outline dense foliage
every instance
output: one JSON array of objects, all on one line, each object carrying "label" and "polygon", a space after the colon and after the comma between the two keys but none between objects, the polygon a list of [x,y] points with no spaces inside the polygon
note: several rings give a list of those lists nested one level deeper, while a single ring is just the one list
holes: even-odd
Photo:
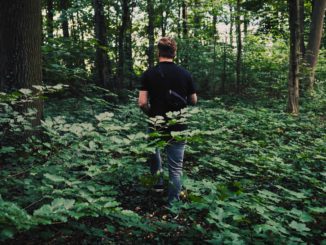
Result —
[{"label": "dense foliage", "polygon": [[[326,0],[269,1],[249,0],[91,0],[26,0],[22,1],[3,1],[0,5],[0,176],[0,243],[17,244],[116,244],[326,244],[325,186],[326,174],[326,64],[325,39],[311,32],[313,23],[325,28],[321,14],[312,12]],[[154,121],[159,127],[163,118],[147,118],[139,109],[136,101],[140,75],[150,66],[154,66],[157,53],[155,44],[160,36],[172,36],[177,42],[177,54],[173,62],[189,70],[197,87],[199,102],[197,107],[189,107],[180,113],[169,113],[170,124],[188,120],[189,130],[173,134],[174,139],[187,139],[184,163],[182,200],[166,208],[168,182],[167,159],[163,157],[165,191],[161,195],[150,191],[158,176],[150,176],[149,155],[158,147],[163,148],[167,143],[159,137],[159,132],[146,133],[147,121]],[[300,111],[285,109],[293,91],[300,104]],[[313,66],[308,66],[307,51],[310,46],[316,46]],[[291,13],[299,16],[298,21],[291,21]],[[300,41],[300,50],[292,50]],[[292,75],[296,75],[294,82],[289,82]],[[316,71],[315,81],[310,72]],[[321,15],[320,20],[312,18]],[[309,45],[314,40],[316,45]]]},{"label": "dense foliage", "polygon": [[[324,239],[323,228],[325,224],[325,168],[326,156],[324,112],[319,109],[322,105],[313,101],[309,102],[309,112],[296,117],[284,113],[282,109],[283,101],[273,99],[272,104],[264,106],[259,101],[245,102],[224,97],[208,101],[202,100],[198,108],[189,108],[185,114],[190,123],[190,131],[174,137],[188,137],[184,167],[182,203],[175,203],[170,210],[161,210],[161,206],[166,197],[151,193],[150,188],[155,179],[149,175],[147,157],[154,147],[165,143],[157,140],[149,140],[145,133],[146,123],[142,114],[135,106],[135,95],[131,93],[129,102],[123,105],[109,103],[102,98],[113,95],[108,91],[87,87],[83,98],[69,98],[61,99],[59,112],[57,100],[47,102],[48,111],[42,126],[45,133],[42,140],[32,137],[22,146],[1,146],[1,155],[12,163],[1,166],[1,209],[0,228],[2,241],[12,237],[16,240],[45,241],[56,243],[76,241],[84,243],[118,241],[149,243],[156,242],[183,243],[204,241],[211,244],[228,243],[238,244],[266,242],[277,243],[318,243]],[[2,119],[1,124],[7,123],[8,130],[17,131],[23,120],[13,120],[7,111],[8,118]],[[25,97],[29,91],[22,90]],[[167,185],[167,171],[164,178]],[[95,93],[99,96],[88,96]]]}]

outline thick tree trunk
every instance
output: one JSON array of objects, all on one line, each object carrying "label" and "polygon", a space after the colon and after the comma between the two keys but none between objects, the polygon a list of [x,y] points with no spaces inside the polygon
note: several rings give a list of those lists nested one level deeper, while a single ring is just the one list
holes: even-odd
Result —
[{"label": "thick tree trunk", "polygon": [[240,13],[241,9],[240,3],[241,4],[240,0],[237,0],[237,4],[236,9],[237,7],[236,16],[236,22],[237,40],[237,51],[236,70],[236,88],[237,92],[240,92],[241,72],[242,56],[242,44],[241,25],[240,17],[241,11]]},{"label": "thick tree trunk", "polygon": [[47,32],[48,38],[53,38],[54,34],[54,24],[53,26],[54,11],[53,0],[47,0],[46,4],[47,12],[46,16],[47,24],[46,22]]},{"label": "thick tree trunk", "polygon": [[129,0],[122,0],[122,23],[120,27],[119,34],[119,63],[118,72],[119,82],[121,87],[126,86],[128,81],[130,83],[128,85],[130,89],[132,86],[133,69],[132,50],[132,40],[131,36],[132,28],[132,24],[131,15],[132,7]]},{"label": "thick tree trunk", "polygon": [[94,14],[94,21],[95,37],[97,41],[96,47],[95,68],[95,81],[97,85],[105,87],[113,88],[112,84],[110,84],[109,75],[110,75],[109,68],[109,60],[107,52],[107,45],[108,47],[107,38],[107,30],[104,13],[104,8],[102,0],[93,0]]},{"label": "thick tree trunk", "polygon": [[290,46],[289,65],[289,69],[288,92],[288,100],[287,111],[294,114],[299,114],[299,76],[300,42],[300,37],[299,16],[300,18],[299,1],[301,0],[288,0],[289,8],[289,16],[290,38]]},{"label": "thick tree trunk", "polygon": [[155,19],[154,8],[154,1],[152,0],[147,0],[147,4],[148,22],[148,37],[149,41],[148,52],[148,65],[149,67],[153,67],[154,65],[154,41],[155,43],[154,36],[154,23]]},{"label": "thick tree trunk", "polygon": [[307,64],[309,72],[308,78],[308,82],[309,90],[313,90],[314,86],[315,78],[315,72],[321,41],[322,34],[323,30],[323,23],[325,12],[326,4],[326,0],[315,0],[313,6],[312,20],[311,21],[310,31],[308,43],[306,51],[305,60]]},{"label": "thick tree trunk", "polygon": [[[42,79],[41,45],[41,0],[26,0],[22,1],[18,0],[13,0],[9,1],[1,1],[0,4],[0,83],[0,89],[7,92],[20,89],[21,88],[28,88],[33,90],[33,85],[42,85]],[[43,103],[40,99],[30,103],[25,103],[19,108],[23,113],[28,108],[35,108],[37,111],[36,119],[32,121],[33,126],[38,125],[39,126],[43,111]]]},{"label": "thick tree trunk", "polygon": [[63,33],[63,37],[68,38],[69,38],[69,29],[68,18],[67,11],[69,7],[69,0],[60,0],[61,19],[61,24]]}]

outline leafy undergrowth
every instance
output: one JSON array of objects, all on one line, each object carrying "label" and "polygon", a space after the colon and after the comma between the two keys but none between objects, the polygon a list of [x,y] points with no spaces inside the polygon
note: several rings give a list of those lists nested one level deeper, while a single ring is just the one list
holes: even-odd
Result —
[{"label": "leafy undergrowth", "polygon": [[[326,150],[325,121],[319,113],[307,112],[295,117],[284,113],[276,103],[272,108],[254,107],[241,103],[230,103],[226,106],[220,99],[202,101],[198,107],[189,109],[186,114],[191,118],[189,130],[185,135],[188,139],[184,164],[182,203],[174,203],[170,211],[162,208],[166,203],[167,193],[159,194],[152,193],[150,189],[156,178],[149,175],[147,156],[153,151],[156,145],[164,145],[161,141],[152,142],[147,140],[145,116],[136,107],[134,96],[128,104],[117,106],[98,98],[85,97],[84,99],[69,99],[48,103],[48,115],[42,124],[47,136],[40,140],[32,137],[23,147],[25,153],[17,152],[7,146],[0,149],[2,155],[13,162],[1,166],[0,209],[0,238],[10,244],[33,243],[65,244],[70,243],[125,243],[148,244],[201,243],[224,244],[268,243],[273,244],[321,243],[325,240],[325,176]],[[167,169],[165,169],[165,184],[168,185]]]}]

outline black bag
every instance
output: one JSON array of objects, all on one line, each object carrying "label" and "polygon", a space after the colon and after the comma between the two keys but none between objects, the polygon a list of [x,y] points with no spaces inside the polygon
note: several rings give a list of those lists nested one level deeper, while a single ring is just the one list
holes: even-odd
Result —
[{"label": "black bag", "polygon": [[[187,107],[187,98],[184,98],[179,94],[171,89],[170,88],[170,82],[168,82],[169,86],[169,90],[166,93],[165,98],[168,109],[168,111],[178,111],[186,107]],[[159,70],[162,78],[165,79],[165,77],[159,64]]]}]

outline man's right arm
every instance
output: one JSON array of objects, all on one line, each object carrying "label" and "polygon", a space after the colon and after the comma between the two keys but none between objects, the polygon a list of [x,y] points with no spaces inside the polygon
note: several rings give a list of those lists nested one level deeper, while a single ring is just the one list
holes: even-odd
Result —
[{"label": "man's right arm", "polygon": [[197,102],[197,97],[195,85],[192,77],[190,73],[189,72],[188,81],[187,85],[188,85],[187,91],[188,97],[187,95],[188,99],[186,100],[188,100],[188,104],[193,105],[195,105]]},{"label": "man's right arm", "polygon": [[194,93],[190,95],[189,98],[188,103],[191,105],[195,105],[197,102],[197,95],[198,94]]}]

